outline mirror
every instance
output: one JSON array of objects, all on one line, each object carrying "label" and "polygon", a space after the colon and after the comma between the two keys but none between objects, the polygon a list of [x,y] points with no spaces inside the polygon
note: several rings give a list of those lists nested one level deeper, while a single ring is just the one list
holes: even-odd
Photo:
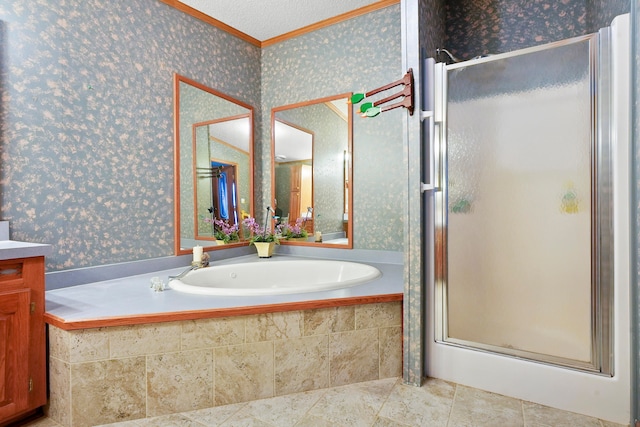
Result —
[{"label": "mirror", "polygon": [[306,231],[307,237],[298,237],[300,233],[282,233],[291,237],[281,239],[281,244],[312,245],[340,248],[352,248],[352,192],[352,107],[347,102],[351,94],[347,93],[330,97],[273,108],[271,118],[272,142],[272,203],[275,208],[275,226],[282,230],[297,231],[301,229]]},{"label": "mirror", "polygon": [[[189,253],[195,245],[203,246],[205,250],[220,249],[226,247],[217,243],[213,224],[214,220],[222,221],[232,227],[237,224],[241,229],[242,218],[253,214],[253,107],[176,73],[174,77],[175,163],[175,206],[176,254]],[[240,229],[239,235],[244,235]],[[244,244],[239,241],[234,244]]]}]

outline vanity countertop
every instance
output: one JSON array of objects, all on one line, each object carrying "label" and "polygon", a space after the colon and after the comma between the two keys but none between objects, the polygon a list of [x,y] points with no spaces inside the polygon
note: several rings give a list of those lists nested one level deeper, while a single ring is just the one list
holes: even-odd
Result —
[{"label": "vanity countertop", "polygon": [[[320,308],[380,302],[401,301],[403,290],[403,266],[399,264],[367,263],[376,267],[382,272],[382,276],[367,283],[347,288],[318,292],[265,296],[206,296],[183,293],[170,289],[155,293],[150,287],[151,277],[159,277],[167,283],[168,276],[180,274],[185,268],[173,269],[47,291],[45,320],[56,327],[67,330],[194,319]],[[217,262],[221,264],[243,262],[255,262],[259,259],[254,255]]]},{"label": "vanity countertop", "polygon": [[11,259],[24,258],[49,255],[51,253],[52,249],[51,245],[47,244],[32,243],[10,240],[0,240],[0,260],[6,260]]}]

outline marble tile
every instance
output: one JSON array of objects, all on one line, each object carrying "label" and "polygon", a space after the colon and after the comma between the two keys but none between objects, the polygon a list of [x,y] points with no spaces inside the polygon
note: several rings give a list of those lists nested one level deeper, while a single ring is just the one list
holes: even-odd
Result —
[{"label": "marble tile", "polygon": [[602,427],[629,427],[629,424],[623,425],[625,424],[620,424],[603,420],[599,420],[602,425]]},{"label": "marble tile", "polygon": [[71,425],[78,427],[117,422],[145,417],[145,357],[136,357],[125,359],[91,362],[71,365],[72,414]]},{"label": "marble tile", "polygon": [[297,338],[302,336],[302,311],[292,311],[288,312],[270,313],[251,316],[246,319],[246,343],[278,340],[288,338]]},{"label": "marble tile", "polygon": [[188,350],[217,347],[229,345],[238,345],[244,343],[245,337],[245,317],[228,317],[230,318],[206,319],[182,322],[181,347],[182,350]]},{"label": "marble tile", "polygon": [[424,382],[422,387],[417,387],[399,384],[395,387],[379,414],[381,417],[411,426],[446,426],[453,402],[456,388],[455,384],[436,379],[427,378]]},{"label": "marble tile", "polygon": [[329,338],[325,335],[320,335],[302,338],[278,341],[274,341],[275,353],[275,395],[282,395],[329,387]]},{"label": "marble tile", "polygon": [[317,403],[325,394],[326,390],[317,390],[313,391],[298,393],[250,402],[229,420],[230,425],[245,419],[255,419],[267,423],[271,426],[288,427],[296,425],[300,421],[313,405]]},{"label": "marble tile", "polygon": [[381,378],[398,377],[402,375],[402,328],[399,326],[396,327],[382,328],[379,329],[380,351],[380,368],[379,377]]},{"label": "marble tile", "polygon": [[136,421],[136,425],[143,427],[203,427],[204,425],[196,422],[193,420],[182,414],[174,414],[170,415],[148,418]]},{"label": "marble tile", "polygon": [[215,361],[215,385],[214,400],[216,406],[265,398],[274,397],[274,355],[273,342],[263,342],[234,346],[222,347],[214,349]]},{"label": "marble tile", "polygon": [[19,424],[22,427],[61,427],[61,425],[49,418],[45,417],[30,421],[26,422],[23,422]]},{"label": "marble tile", "polygon": [[231,420],[225,423],[221,426],[226,427],[275,427],[273,425],[253,417],[248,417],[243,419],[235,420]]},{"label": "marble tile", "polygon": [[387,379],[370,382],[365,384],[352,384],[327,390],[323,396],[311,409],[298,425],[327,425],[356,427],[361,426],[371,426],[374,422],[380,409],[393,389],[396,379]]},{"label": "marble tile", "polygon": [[303,322],[303,334],[306,336],[313,335],[326,334],[338,332],[351,331],[355,329],[355,306],[349,306],[347,307],[337,307],[309,310],[303,312],[304,321]]},{"label": "marble tile", "polygon": [[296,424],[296,427],[336,427],[333,421],[328,420],[315,415],[307,414],[301,421]]},{"label": "marble tile", "polygon": [[331,386],[338,386],[357,382],[374,380],[379,378],[379,341],[377,329],[367,329],[365,330],[339,333],[330,335],[329,339],[330,369],[330,380]]},{"label": "marble tile", "polygon": [[220,426],[240,410],[248,404],[246,403],[240,403],[238,404],[233,404],[209,408],[183,413],[187,417],[206,426],[215,427]]},{"label": "marble tile", "polygon": [[525,426],[530,427],[572,427],[576,426],[585,427],[600,427],[601,423],[598,419],[545,406],[529,402],[523,402],[523,407]]},{"label": "marble tile", "polygon": [[130,326],[109,328],[110,350],[110,357],[115,358],[126,357],[173,352],[180,350],[180,339],[181,327],[179,322],[170,322],[168,323],[162,323]]},{"label": "marble tile", "polygon": [[523,407],[521,400],[464,386],[458,384],[455,399],[450,416],[450,424],[458,426],[484,426],[491,427],[499,425],[502,426],[524,426]]},{"label": "marble tile", "polygon": [[356,329],[362,329],[382,327],[398,326],[402,325],[402,302],[391,302],[387,303],[367,304],[356,306],[355,311],[355,323]]},{"label": "marble tile", "polygon": [[[139,427],[140,425],[137,421],[133,420],[134,421],[128,421],[105,424],[103,424],[95,427]],[[139,420],[143,422],[144,419]]]},{"label": "marble tile", "polygon": [[147,356],[147,416],[151,417],[206,408],[213,406],[213,350],[207,349],[157,355]]},{"label": "marble tile", "polygon": [[51,325],[47,325],[49,353],[51,357],[54,357],[60,360],[64,361],[69,362],[69,332],[65,331],[61,329]]},{"label": "marble tile", "polygon": [[96,328],[94,329],[87,329],[72,331],[68,332],[69,348],[69,361],[72,363],[86,362],[100,360],[104,360],[109,358],[109,338],[106,328]]},{"label": "marble tile", "polygon": [[70,425],[71,421],[71,369],[70,364],[50,356],[48,369],[50,393],[48,406],[46,409],[47,416],[59,423],[66,426]]},{"label": "marble tile", "polygon": [[372,427],[414,427],[407,424],[400,423],[394,420],[392,420],[382,417],[377,417]]}]

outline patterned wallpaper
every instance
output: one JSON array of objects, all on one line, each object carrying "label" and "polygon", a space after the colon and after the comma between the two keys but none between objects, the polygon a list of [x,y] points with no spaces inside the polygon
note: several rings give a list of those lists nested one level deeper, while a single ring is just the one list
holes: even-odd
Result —
[{"label": "patterned wallpaper", "polygon": [[[267,117],[271,108],[348,92],[367,91],[401,78],[404,73],[401,66],[400,5],[394,5],[263,49],[262,64],[263,138],[259,155],[263,176],[268,176],[270,161],[269,121]],[[354,208],[354,248],[363,249],[399,251],[403,249],[403,213],[397,208],[403,205],[405,183],[396,178],[398,169],[403,168],[402,124],[401,113],[396,110],[371,119],[354,118]],[[262,179],[262,199],[256,200],[259,212],[270,202],[271,191],[269,179]]]},{"label": "patterned wallpaper", "polygon": [[2,39],[0,79],[2,91],[0,165],[1,218],[10,221],[11,239],[53,244],[53,254],[47,258],[47,270],[52,271],[173,255],[173,72],[181,74],[259,108],[260,102],[260,50],[228,34],[155,0],[135,0],[108,2],[93,0],[66,2],[39,0],[2,0],[0,4]]},{"label": "patterned wallpaper", "polygon": [[446,34],[445,47],[460,59],[465,60],[481,55],[501,53],[560,40],[597,31],[599,28],[609,25],[613,17],[629,12],[629,0],[589,0],[585,1],[573,0],[558,1],[544,0],[521,1],[503,0],[446,0]]}]

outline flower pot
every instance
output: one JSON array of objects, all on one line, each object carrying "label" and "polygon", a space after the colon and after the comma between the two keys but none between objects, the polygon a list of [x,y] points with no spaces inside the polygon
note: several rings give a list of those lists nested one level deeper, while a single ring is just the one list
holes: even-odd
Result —
[{"label": "flower pot", "polygon": [[292,237],[285,239],[288,241],[293,241],[306,242],[308,239],[308,237]]},{"label": "flower pot", "polygon": [[224,245],[226,244],[224,240],[216,240],[216,244],[219,245]]},{"label": "flower pot", "polygon": [[257,250],[259,258],[270,258],[273,254],[275,247],[275,242],[255,242],[254,244]]}]

